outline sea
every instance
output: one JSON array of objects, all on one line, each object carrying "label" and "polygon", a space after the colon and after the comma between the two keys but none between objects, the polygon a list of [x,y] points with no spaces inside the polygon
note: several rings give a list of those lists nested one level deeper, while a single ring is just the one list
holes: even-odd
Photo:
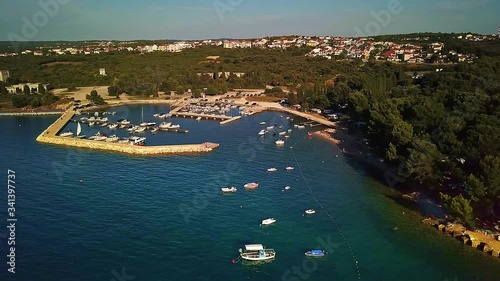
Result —
[{"label": "sea", "polygon": [[[219,143],[220,147],[211,153],[147,157],[88,150],[37,143],[35,138],[59,117],[55,116],[23,117],[0,117],[1,169],[4,175],[0,196],[0,280],[47,281],[63,281],[230,280],[308,280],[315,281],[350,280],[422,280],[431,281],[500,280],[500,259],[486,255],[422,223],[421,214],[400,204],[398,198],[399,192],[371,175],[363,165],[345,155],[332,142],[316,137],[308,138],[306,133],[322,127],[299,129],[293,126],[305,120],[278,112],[264,112],[221,126],[218,121],[173,118],[168,121],[179,125],[189,133],[159,132],[154,135],[145,131],[146,145]],[[152,114],[170,111],[167,105],[137,105],[107,109],[116,113],[107,117],[112,121],[126,118],[137,124],[142,120],[160,122]],[[276,259],[266,262],[249,262],[238,260],[239,250],[248,244],[261,244],[276,251]],[[82,124],[82,134],[90,136],[98,132],[124,137],[129,135],[124,129],[111,130]],[[313,249],[325,249],[329,254],[320,258],[305,257],[304,252]],[[279,132],[292,129],[282,148],[275,145]],[[261,184],[257,190],[246,191],[242,185],[257,181]],[[221,195],[220,187],[235,186],[238,192]],[[265,218],[276,218],[276,223],[265,226],[260,225]],[[275,126],[263,137],[258,136],[258,132],[268,126]],[[9,193],[15,194],[15,204],[8,205]],[[75,132],[77,123],[68,123],[67,128]],[[312,216],[303,214],[306,209],[317,210]],[[14,181],[8,186],[8,174],[15,175]],[[265,170],[272,167],[278,168],[271,174]],[[13,246],[15,264],[10,263]],[[288,166],[294,167],[294,171],[285,171]],[[16,229],[8,228],[13,222]]]}]

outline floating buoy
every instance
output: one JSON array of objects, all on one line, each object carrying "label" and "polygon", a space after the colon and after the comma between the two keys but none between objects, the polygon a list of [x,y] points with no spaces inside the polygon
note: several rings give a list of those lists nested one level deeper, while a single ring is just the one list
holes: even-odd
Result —
[{"label": "floating buoy", "polygon": [[233,264],[237,262],[233,259],[232,262]]},{"label": "floating buoy", "polygon": [[83,183],[85,181],[82,179],[80,179],[80,182]]}]

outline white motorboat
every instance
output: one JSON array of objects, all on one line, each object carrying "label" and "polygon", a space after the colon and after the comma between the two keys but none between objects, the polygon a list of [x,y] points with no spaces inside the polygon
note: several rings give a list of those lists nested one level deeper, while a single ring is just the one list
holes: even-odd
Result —
[{"label": "white motorboat", "polygon": [[292,187],[289,186],[286,186],[285,185],[284,190],[288,190]]},{"label": "white motorboat", "polygon": [[166,118],[167,118],[168,114],[166,113],[160,113],[158,117],[159,118],[163,119]]},{"label": "white motorboat", "polygon": [[275,250],[273,249],[265,249],[263,245],[261,244],[251,244],[249,245],[245,245],[245,250],[239,249],[240,255],[241,258],[245,260],[254,261],[260,261],[267,260],[275,258],[276,254]]},{"label": "white motorboat", "polygon": [[287,132],[283,131],[285,132],[280,132],[279,135],[282,136],[286,135]]},{"label": "white motorboat", "polygon": [[270,126],[266,127],[266,129],[271,130],[275,127],[273,126]]},{"label": "white motorboat", "polygon": [[203,118],[201,117],[197,117],[196,120],[199,121]]},{"label": "white motorboat", "polygon": [[116,135],[112,135],[105,140],[107,142],[118,142],[119,140],[119,139]]},{"label": "white motorboat", "polygon": [[288,129],[288,133],[292,132],[292,129]]},{"label": "white motorboat", "polygon": [[235,187],[223,187],[225,188],[221,188],[221,191],[224,193],[232,193],[237,191],[237,188]]},{"label": "white motorboat", "polygon": [[176,129],[180,128],[180,125],[178,124],[171,124],[169,128],[170,129]]},{"label": "white motorboat", "polygon": [[291,118],[288,116],[285,118],[288,120]]},{"label": "white motorboat", "polygon": [[156,124],[156,122],[144,122],[139,125],[141,127],[146,127],[155,126]]},{"label": "white motorboat", "polygon": [[260,122],[260,125],[266,125],[266,122]]},{"label": "white motorboat", "polygon": [[315,214],[316,211],[313,209],[309,209],[304,212],[307,214]]},{"label": "white motorboat", "polygon": [[154,114],[153,113],[153,117],[154,117],[158,118],[160,114],[158,113]]},{"label": "white motorboat", "polygon": [[273,172],[277,171],[277,168],[273,168],[275,167],[271,168],[269,168],[268,167],[267,172]]},{"label": "white motorboat", "polygon": [[153,127],[155,128],[152,128],[150,132],[154,134],[155,133],[160,129],[157,127]]},{"label": "white motorboat", "polygon": [[274,218],[270,218],[262,220],[261,225],[268,225],[272,224],[276,222],[276,219]]},{"label": "white motorboat", "polygon": [[261,136],[262,136],[266,134],[268,132],[266,130],[262,130],[257,134]]},{"label": "white motorboat", "polygon": [[257,182],[250,182],[252,183],[248,183],[244,185],[244,188],[247,189],[257,189],[259,187],[259,183]]},{"label": "white motorboat", "polygon": [[103,127],[107,127],[108,126],[107,122],[102,123],[100,126]]},{"label": "white motorboat", "polygon": [[295,167],[290,166],[286,167],[286,169],[287,171],[291,171],[295,169],[293,168]]},{"label": "white motorboat", "polygon": [[171,123],[170,122],[166,123],[168,122],[162,122],[159,126],[159,128],[163,130],[164,129],[168,129],[171,125]]},{"label": "white motorboat", "polygon": [[139,127],[133,132],[140,133],[141,133],[146,131],[146,127]]},{"label": "white motorboat", "polygon": [[68,131],[60,134],[59,136],[64,137],[69,137],[73,136],[73,132],[69,130]]},{"label": "white motorboat", "polygon": [[130,144],[133,145],[144,146],[145,144],[146,138],[142,137],[139,137],[135,136],[131,138],[130,139]]},{"label": "white motorboat", "polygon": [[114,123],[116,124],[111,124],[107,127],[112,130],[117,128],[118,126],[118,124]]},{"label": "white motorboat", "polygon": [[141,127],[138,126],[132,126],[128,128],[127,127],[127,131],[131,133],[135,132],[135,131]]},{"label": "white motorboat", "polygon": [[304,129],[305,127],[305,125],[298,125],[297,128],[300,129]]},{"label": "white motorboat", "polygon": [[128,143],[131,141],[128,139],[122,139],[118,140],[118,143]]},{"label": "white motorboat", "polygon": [[283,146],[285,142],[282,140],[278,140],[275,142],[277,146]]},{"label": "white motorboat", "polygon": [[123,120],[121,120],[120,124],[125,125],[130,125],[131,123],[129,120],[125,119]]},{"label": "white motorboat", "polygon": [[288,135],[283,136],[287,139],[291,136]]},{"label": "white motorboat", "polygon": [[89,126],[94,126],[95,124],[95,122],[91,121],[89,122]]},{"label": "white motorboat", "polygon": [[107,140],[107,137],[103,135],[102,135],[95,137],[95,139],[93,140],[99,141],[103,141]]}]

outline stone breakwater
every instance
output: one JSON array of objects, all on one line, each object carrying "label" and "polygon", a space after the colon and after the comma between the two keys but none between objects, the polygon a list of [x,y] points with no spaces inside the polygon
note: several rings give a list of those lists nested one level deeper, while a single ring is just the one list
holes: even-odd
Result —
[{"label": "stone breakwater", "polygon": [[61,130],[74,115],[73,107],[69,107],[64,114],[60,117],[37,137],[36,141],[43,143],[68,146],[87,149],[100,150],[139,155],[156,155],[177,154],[200,153],[210,152],[219,147],[219,144],[206,142],[202,144],[165,145],[163,146],[138,146],[127,144],[113,143],[97,141],[66,137],[61,137],[56,134]]},{"label": "stone breakwater", "polygon": [[495,257],[500,257],[500,238],[487,234],[477,231],[472,231],[468,230],[463,226],[459,224],[453,224],[449,223],[445,225],[438,220],[428,218],[423,220],[424,224],[430,225],[442,232],[447,234],[457,239],[463,243]]},{"label": "stone breakwater", "polygon": [[219,144],[211,143],[195,144],[175,145],[153,146],[138,146],[127,144],[113,143],[89,140],[64,137],[54,136],[39,136],[36,140],[40,142],[57,145],[61,145],[89,149],[116,152],[128,154],[141,155],[157,155],[178,154],[201,153],[211,152],[212,151],[219,146]]}]

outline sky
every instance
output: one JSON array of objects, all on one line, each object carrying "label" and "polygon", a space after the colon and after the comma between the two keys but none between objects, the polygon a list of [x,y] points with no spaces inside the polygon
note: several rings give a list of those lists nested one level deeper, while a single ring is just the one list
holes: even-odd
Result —
[{"label": "sky", "polygon": [[2,0],[0,12],[0,40],[33,41],[66,40],[132,40],[145,39],[149,40],[166,39],[184,40],[234,38],[259,38],[267,36],[292,35],[369,36],[421,32],[471,32],[483,34],[495,34],[500,24],[500,1],[496,0],[185,0],[181,1],[165,0],[119,0],[115,1],[93,0]]}]

